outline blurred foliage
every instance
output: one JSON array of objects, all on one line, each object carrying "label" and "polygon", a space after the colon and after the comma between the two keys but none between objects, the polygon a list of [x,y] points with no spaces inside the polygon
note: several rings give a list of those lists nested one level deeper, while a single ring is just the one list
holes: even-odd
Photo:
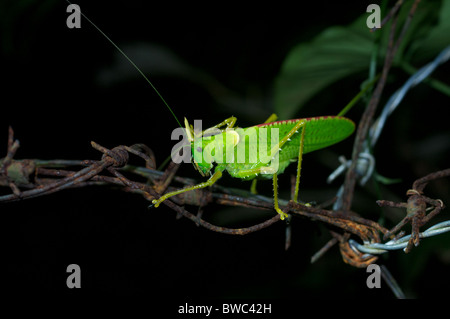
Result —
[{"label": "blurred foliage", "polygon": [[[323,91],[329,85],[352,75],[360,76],[364,70],[367,75],[374,52],[379,65],[384,59],[387,46],[391,21],[380,30],[369,33],[366,24],[367,16],[362,15],[348,26],[331,26],[319,34],[311,41],[307,43],[301,43],[292,48],[286,58],[276,79],[274,97],[275,111],[282,118],[289,118],[296,117],[304,104],[313,96]],[[448,36],[450,8],[450,1],[429,1],[420,4],[420,8],[415,15],[395,58],[394,65],[405,62],[413,64],[422,64],[439,53],[448,43]],[[402,26],[414,1],[410,0],[405,2],[400,11],[397,25]]]}]

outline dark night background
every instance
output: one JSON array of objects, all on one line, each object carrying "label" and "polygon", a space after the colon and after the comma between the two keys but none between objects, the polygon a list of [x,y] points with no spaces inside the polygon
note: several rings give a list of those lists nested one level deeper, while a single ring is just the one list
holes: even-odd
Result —
[{"label": "dark night background", "polygon": [[[148,202],[141,197],[106,187],[92,187],[65,191],[20,202],[1,204],[1,245],[4,267],[2,290],[17,293],[147,295],[170,300],[238,298],[291,299],[314,298],[394,298],[384,281],[381,289],[367,289],[366,284],[367,273],[344,263],[336,246],[313,265],[309,258],[331,238],[324,224],[297,217],[292,220],[292,245],[285,251],[285,227],[282,222],[256,233],[241,237],[215,233],[199,227],[189,220],[176,218],[175,213],[164,207],[148,210]],[[6,153],[8,125],[12,126],[21,146],[15,158],[64,159],[100,159],[101,154],[90,147],[90,140],[107,147],[144,143],[154,150],[159,164],[168,156],[173,145],[169,135],[178,124],[152,89],[105,38],[82,17],[81,29],[67,29],[66,1],[0,1],[1,89],[0,144]],[[318,1],[272,5],[272,3],[195,5],[191,2],[161,4],[132,1],[78,1],[82,11],[122,48],[146,73],[179,118],[203,119],[206,125],[213,125],[232,115],[238,117],[238,124],[243,127],[263,122],[273,111],[273,84],[285,57],[295,45],[312,39],[327,27],[348,24],[365,13],[368,2]],[[401,200],[414,180],[436,170],[448,168],[450,137],[447,114],[449,97],[423,83],[410,92],[388,123],[375,150],[378,172],[382,175],[403,180],[397,184],[380,186],[384,199]],[[449,297],[441,288],[449,285],[450,233],[425,240],[408,255],[396,250],[378,259],[388,267],[408,297]],[[300,197],[307,201],[320,201],[332,197],[343,180],[326,185],[326,177],[338,164],[337,155],[350,156],[353,138],[327,150],[307,155],[304,159]],[[310,100],[295,117],[338,113],[356,94],[367,75],[365,71],[326,88]],[[212,205],[205,208],[205,219],[222,226],[244,227],[266,219],[272,214],[238,209],[228,210]],[[366,218],[377,221],[382,211],[376,206],[373,183],[364,188],[358,186],[353,209]],[[390,95],[407,80],[408,75],[394,65],[382,99],[379,110]],[[78,292],[66,288],[66,267],[73,263],[80,265],[82,287]],[[449,204],[450,181],[442,180],[427,187],[428,195]],[[448,85],[449,64],[440,67],[432,76]],[[401,210],[385,216],[385,227],[391,227],[404,216]],[[183,165],[178,174],[201,179],[191,165]],[[288,198],[289,174],[295,174],[294,167],[278,181]],[[224,177],[223,184],[248,189],[250,184]],[[364,107],[361,103],[347,115],[357,123]],[[260,191],[271,197],[271,183],[260,183]],[[447,208],[434,222],[449,219]],[[417,62],[416,68],[425,65],[434,55],[427,60]],[[133,164],[144,164],[132,157]],[[217,88],[227,87],[226,94]]]}]

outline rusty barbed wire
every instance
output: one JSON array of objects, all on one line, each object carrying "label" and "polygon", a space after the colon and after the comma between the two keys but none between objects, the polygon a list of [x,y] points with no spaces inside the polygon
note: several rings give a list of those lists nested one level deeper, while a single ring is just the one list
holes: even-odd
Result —
[{"label": "rusty barbed wire", "polygon": [[412,235],[407,235],[400,238],[394,239],[383,244],[381,243],[366,243],[362,245],[351,239],[349,241],[350,246],[358,251],[372,255],[376,255],[385,253],[392,250],[398,250],[402,249],[407,253],[410,249],[410,241],[416,238],[425,238],[434,236],[445,233],[450,231],[450,221],[445,221],[437,224],[431,227],[424,231],[417,234],[417,237],[413,237]]},{"label": "rusty barbed wire", "polygon": [[[408,198],[406,202],[399,203],[385,200],[378,200],[377,204],[382,207],[386,206],[391,207],[402,208],[406,210],[406,216],[394,227],[384,235],[384,239],[393,238],[393,239],[383,244],[379,243],[368,243],[367,241],[362,245],[353,240],[349,244],[357,250],[370,254],[381,254],[391,250],[403,249],[405,253],[410,252],[413,247],[417,247],[420,243],[420,239],[437,235],[450,231],[450,221],[441,222],[429,228],[423,232],[420,232],[420,227],[424,226],[428,222],[445,208],[443,201],[439,199],[431,199],[423,194],[423,190],[430,181],[450,176],[450,169],[447,169],[429,174],[415,181],[411,189],[406,192]],[[404,231],[399,232],[407,223],[411,223],[412,233],[406,236]]]},{"label": "rusty barbed wire", "polygon": [[[392,207],[405,208],[407,213],[406,217],[384,236],[385,240],[393,234],[397,233],[403,226],[409,222],[412,224],[412,231],[411,235],[404,236],[404,233],[399,234],[396,238],[384,244],[380,243],[368,243],[366,242],[362,245],[353,241],[349,242],[353,249],[368,253],[380,254],[395,249],[404,249],[405,253],[410,252],[413,246],[418,246],[420,238],[423,238],[449,231],[444,221],[441,226],[435,225],[439,229],[439,233],[434,227],[420,234],[419,228],[424,225],[444,208],[443,202],[439,199],[435,200],[427,197],[423,195],[423,189],[429,181],[439,178],[449,176],[448,170],[442,170],[428,175],[416,181],[411,189],[407,191],[408,200],[404,203],[398,203],[382,200],[377,201],[378,206],[388,206]],[[389,115],[396,109],[410,89],[423,81],[440,65],[448,61],[450,57],[450,47],[445,47],[434,60],[421,68],[410,77],[390,98],[384,107],[381,114],[371,127],[369,132],[370,138],[364,142],[362,151],[359,155],[355,168],[356,175],[360,178],[360,184],[363,186],[373,174],[375,165],[375,157],[370,153],[378,139]],[[329,183],[346,170],[350,168],[352,161],[340,156],[341,165],[327,178]],[[339,209],[342,207],[344,192],[344,185],[342,185],[337,194],[337,199],[334,209]],[[433,209],[427,216],[426,209]],[[427,208],[427,204],[431,206]]]},{"label": "rusty barbed wire", "polygon": [[[10,187],[11,193],[0,196],[0,202],[12,202],[46,195],[67,189],[95,185],[114,185],[121,186],[123,191],[141,194],[146,200],[151,201],[165,191],[172,191],[178,189],[169,185],[172,180],[184,185],[195,184],[195,180],[174,175],[180,165],[172,163],[164,172],[155,169],[154,155],[150,148],[142,144],[115,147],[110,150],[92,141],[91,146],[103,154],[100,160],[35,160],[31,159],[15,160],[14,156],[20,144],[13,136],[13,129],[9,128],[7,155],[0,162],[0,185]],[[450,169],[430,174],[416,181],[408,192],[409,198],[407,203],[394,203],[386,201],[378,201],[379,206],[391,206],[407,208],[407,216],[396,226],[391,231],[376,222],[360,217],[356,212],[345,212],[325,209],[321,205],[315,206],[305,205],[291,201],[280,200],[280,206],[286,213],[303,216],[342,230],[343,234],[330,230],[333,237],[329,244],[312,258],[313,263],[333,244],[338,243],[344,261],[353,266],[361,268],[376,261],[377,257],[364,248],[382,249],[380,233],[384,239],[393,237],[408,222],[412,222],[413,230],[409,245],[418,245],[418,238],[426,237],[430,232],[437,233],[437,228],[430,228],[427,233],[419,233],[419,228],[440,212],[444,207],[443,201],[430,199],[422,194],[424,187],[432,180],[450,175]],[[278,214],[260,223],[244,228],[229,228],[211,224],[202,218],[201,213],[195,215],[186,210],[182,205],[189,204],[201,208],[212,202],[222,205],[247,207],[262,210],[273,210],[273,199],[245,191],[214,185],[210,191],[200,190],[179,194],[170,201],[163,202],[170,208],[199,225],[213,231],[233,235],[243,235],[258,231],[274,224],[280,220]],[[136,155],[145,161],[145,167],[128,165],[129,154]],[[150,183],[136,181],[124,175],[128,173],[148,179]],[[350,234],[357,236],[365,245],[358,245],[355,240],[350,239]],[[434,206],[433,212],[426,214],[427,207],[423,203]],[[66,168],[81,166],[80,170],[70,170]],[[384,244],[394,248],[392,241]],[[103,175],[106,170],[111,175]],[[330,200],[327,205],[332,204],[334,200]]]},{"label": "rusty barbed wire", "polygon": [[[400,46],[409,27],[412,19],[421,0],[415,0],[411,6],[407,17],[397,37],[397,24],[399,16],[394,14],[388,19],[392,19],[389,35],[388,45],[380,78],[376,86],[360,120],[358,126],[352,152],[352,158],[345,175],[345,179],[342,190],[340,207],[345,211],[351,208],[356,181],[359,176],[357,171],[358,159],[364,152],[364,145],[367,141],[369,129],[382,95],[390,69],[393,63],[397,51]],[[399,10],[396,7],[395,11]]]},{"label": "rusty barbed wire", "polygon": [[[402,4],[399,0],[383,21],[383,25],[389,19],[393,19],[390,34],[389,44],[380,80],[372,96],[359,125],[353,149],[352,160],[347,160],[342,155],[339,160],[341,164],[328,178],[329,183],[341,174],[346,173],[345,180],[336,195],[337,199],[333,207],[334,210],[348,210],[351,206],[355,183],[358,178],[362,187],[373,175],[375,164],[375,158],[372,154],[373,148],[379,137],[388,117],[401,102],[409,90],[424,80],[439,66],[450,59],[450,47],[446,47],[437,55],[435,59],[416,71],[390,98],[384,107],[378,119],[371,124],[384,86],[386,82],[386,78],[399,45],[402,40],[420,1],[416,0],[412,5],[407,18],[397,39],[394,39],[397,19],[394,15]],[[406,193],[409,197],[407,203],[395,203],[383,200],[377,201],[378,205],[406,208],[407,216],[391,230],[384,235],[384,240],[391,237],[410,221],[413,229],[411,235],[404,236],[404,232],[400,233],[392,240],[385,244],[364,242],[364,245],[359,245],[353,239],[351,242],[352,250],[362,252],[369,252],[371,247],[375,251],[381,251],[386,252],[389,248],[402,247],[407,254],[414,246],[418,246],[420,238],[428,237],[431,233],[436,234],[448,231],[444,222],[441,226],[435,225],[439,230],[432,228],[420,234],[419,228],[424,225],[441,211],[445,207],[441,199],[434,200],[423,195],[423,189],[427,182],[436,178],[448,176],[447,169],[426,176],[416,181],[411,189]],[[338,242],[332,239],[323,250],[325,251]],[[432,210],[427,216],[426,212],[428,209]],[[383,246],[386,250],[381,249]]]}]

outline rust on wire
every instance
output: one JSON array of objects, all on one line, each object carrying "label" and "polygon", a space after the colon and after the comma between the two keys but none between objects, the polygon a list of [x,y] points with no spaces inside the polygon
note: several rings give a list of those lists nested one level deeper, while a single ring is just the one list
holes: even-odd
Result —
[{"label": "rust on wire", "polygon": [[357,176],[356,167],[360,155],[365,141],[376,110],[381,98],[382,93],[386,84],[388,75],[396,54],[401,43],[405,36],[407,30],[419,4],[420,0],[415,0],[411,7],[407,18],[397,38],[395,39],[398,17],[397,11],[404,1],[398,1],[390,13],[383,22],[384,24],[388,19],[392,19],[389,36],[389,40],[381,76],[376,86],[369,102],[360,120],[357,128],[355,140],[352,152],[352,160],[350,166],[347,171],[345,178],[343,194],[343,208],[344,212],[349,211],[352,203]]},{"label": "rust on wire", "polygon": [[[441,178],[450,176],[450,169],[445,169],[427,175],[415,181],[412,188],[405,193],[408,197],[407,202],[394,202],[383,200],[377,201],[377,204],[382,207],[387,206],[391,207],[402,208],[406,210],[406,216],[394,227],[387,233],[385,235],[385,239],[391,238],[403,228],[406,224],[411,223],[412,233],[404,252],[409,253],[413,247],[419,245],[420,241],[420,228],[430,221],[434,217],[442,211],[445,207],[443,201],[439,199],[431,199],[423,194],[423,190],[430,181]],[[427,215],[427,210],[431,209],[431,210]]]},{"label": "rust on wire", "polygon": [[[110,149],[91,141],[92,147],[102,153],[101,160],[86,160],[82,161],[66,160],[43,161],[30,159],[16,160],[14,157],[20,143],[14,140],[12,128],[9,132],[7,154],[0,162],[0,186],[10,187],[12,193],[0,196],[0,202],[9,202],[46,195],[66,189],[94,185],[119,185],[123,191],[141,194],[148,201],[158,197],[165,191],[172,191],[178,189],[168,185],[173,181],[186,185],[196,182],[176,175],[178,165],[172,164],[163,172],[155,170],[155,157],[151,149],[142,144],[127,146],[122,145]],[[366,243],[381,243],[380,235],[391,239],[406,223],[411,222],[413,230],[409,248],[418,245],[420,228],[444,208],[442,201],[429,198],[422,194],[427,183],[435,179],[450,176],[450,169],[430,174],[416,181],[412,189],[407,192],[408,198],[407,203],[394,203],[386,201],[378,201],[379,206],[391,206],[405,208],[408,215],[390,231],[373,221],[360,217],[357,213],[323,209],[334,202],[334,198],[321,205],[315,206],[305,205],[291,201],[280,206],[286,213],[302,216],[329,225],[332,238],[311,260],[315,261],[334,245],[338,244],[344,261],[355,267],[365,267],[376,260],[375,256],[364,254],[353,249],[348,243],[350,236],[356,236]],[[211,224],[202,218],[202,208],[213,202],[221,205],[245,207],[260,210],[273,210],[272,199],[261,196],[253,196],[248,192],[240,191],[241,195],[233,194],[232,189],[226,189],[216,184],[210,191],[202,190],[183,193],[163,203],[178,214],[193,221],[198,225],[213,231],[233,235],[243,235],[259,231],[280,221],[278,214],[264,221],[249,227],[241,228],[229,228]],[[128,165],[130,153],[145,161],[145,168]],[[123,173],[146,176],[149,182],[139,182],[126,177]],[[200,207],[197,215],[191,213],[184,208],[185,204]],[[79,170],[69,170],[68,167],[80,166]],[[432,211],[427,214],[428,207],[432,207]],[[335,232],[338,228],[342,233]]]}]

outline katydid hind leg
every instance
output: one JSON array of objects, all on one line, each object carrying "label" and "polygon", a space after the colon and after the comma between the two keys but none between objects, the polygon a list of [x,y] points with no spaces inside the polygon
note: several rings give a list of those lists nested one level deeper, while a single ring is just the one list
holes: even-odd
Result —
[{"label": "katydid hind leg", "polygon": [[273,188],[274,204],[274,208],[279,215],[280,215],[280,219],[283,220],[288,217],[288,214],[284,212],[279,208],[278,197],[278,188],[277,173],[274,173],[273,176]]},{"label": "katydid hind leg", "polygon": [[293,201],[297,203],[298,196],[300,179],[301,171],[302,158],[304,146],[304,139],[306,127],[308,122],[306,120],[302,120],[302,121],[297,122],[295,126],[285,135],[276,147],[280,150],[284,145],[287,141],[289,141],[292,136],[297,133],[301,129],[300,143],[299,145],[298,162],[297,169],[296,184],[295,188]]},{"label": "katydid hind leg", "polygon": [[306,125],[307,121],[305,120],[299,120],[294,126],[273,148],[272,146],[271,154],[277,154],[282,148],[286,142],[288,142],[295,133],[298,133],[298,130],[303,127],[303,129]]},{"label": "katydid hind leg", "polygon": [[304,125],[301,133],[298,158],[297,172],[295,188],[293,201],[297,203],[298,198],[299,188],[301,173],[302,158],[303,154],[304,144],[304,138],[306,129],[306,125]]},{"label": "katydid hind leg", "polygon": [[252,194],[256,195],[258,194],[257,189],[257,179],[255,179],[257,178],[253,179],[251,186],[250,191]]},{"label": "katydid hind leg", "polygon": [[[299,149],[299,157],[298,159],[299,163],[297,168],[296,189],[295,187],[294,201],[297,202],[299,184],[300,178],[301,160],[303,153],[303,145],[305,130],[306,125],[307,121],[299,121],[277,145],[278,150],[282,149],[283,145],[296,133],[302,128],[301,133]],[[277,173],[273,174],[274,194],[274,206],[276,211],[280,214],[280,217],[283,221],[288,215],[282,211],[279,207],[278,200],[278,190]]]},{"label": "katydid hind leg", "polygon": [[[246,170],[241,170],[236,177],[242,178],[248,176],[259,174],[263,174],[267,175],[269,174],[273,175],[274,193],[274,208],[280,215],[281,220],[288,216],[279,207],[278,201],[277,170],[272,165]],[[293,126],[293,127],[272,149],[271,154],[278,154],[286,142],[290,140],[290,138],[302,128],[301,133],[301,140],[299,150],[299,157],[300,163],[299,167],[301,167],[301,157],[303,153],[303,146],[304,134],[305,128],[307,121],[300,121]],[[298,170],[297,174],[296,187],[296,193],[298,196],[298,191],[300,175]],[[296,195],[295,200],[296,202]]]}]

